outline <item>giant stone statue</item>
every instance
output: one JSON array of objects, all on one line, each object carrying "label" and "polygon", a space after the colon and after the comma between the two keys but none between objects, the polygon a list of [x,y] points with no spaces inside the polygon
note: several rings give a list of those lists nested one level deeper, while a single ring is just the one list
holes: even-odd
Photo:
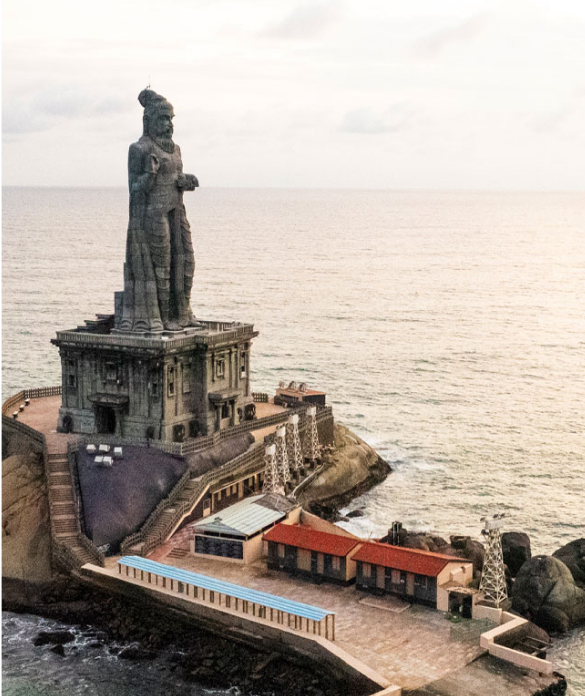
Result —
[{"label": "giant stone statue", "polygon": [[124,289],[122,315],[119,327],[120,332],[159,333],[165,331],[178,331],[197,324],[189,305],[194,272],[194,256],[190,229],[183,202],[183,191],[192,191],[199,185],[195,175],[184,174],[180,150],[172,140],[174,109],[164,97],[149,89],[144,89],[137,98],[144,109],[142,138],[130,146],[128,163],[130,208],[124,275]]}]

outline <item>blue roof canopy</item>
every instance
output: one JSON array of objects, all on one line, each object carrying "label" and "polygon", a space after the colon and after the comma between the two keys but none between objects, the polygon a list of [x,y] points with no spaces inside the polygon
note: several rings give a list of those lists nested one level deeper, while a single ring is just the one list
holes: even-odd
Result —
[{"label": "blue roof canopy", "polygon": [[246,601],[308,619],[318,621],[335,613],[330,611],[277,596],[216,579],[212,577],[188,571],[137,556],[125,556],[117,560],[119,564],[175,580]]}]

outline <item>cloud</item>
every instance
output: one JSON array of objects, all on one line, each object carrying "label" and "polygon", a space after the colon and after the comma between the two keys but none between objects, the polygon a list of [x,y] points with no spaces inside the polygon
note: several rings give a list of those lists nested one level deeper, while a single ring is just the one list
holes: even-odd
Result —
[{"label": "cloud", "polygon": [[445,48],[454,43],[466,41],[476,36],[482,32],[488,24],[492,15],[488,12],[482,12],[474,15],[463,22],[456,25],[439,29],[419,40],[414,44],[413,48],[415,56],[426,59],[433,58],[440,54]]},{"label": "cloud", "polygon": [[93,117],[113,116],[128,112],[134,105],[130,100],[115,96],[97,97],[74,85],[61,86],[57,85],[53,88],[30,93],[28,97],[21,92],[5,95],[3,103],[3,135],[5,140],[12,141],[26,134],[42,132],[53,128],[60,123],[68,120],[89,119]]},{"label": "cloud", "polygon": [[579,113],[582,109],[585,96],[585,88],[578,89],[569,102],[560,108],[535,116],[532,120],[532,126],[535,131],[541,133],[550,133],[558,131],[575,115]]},{"label": "cloud", "polygon": [[298,6],[286,17],[278,23],[262,31],[259,36],[270,38],[293,39],[303,39],[319,37],[326,29],[337,21],[343,12],[343,3],[335,0],[328,0],[324,2],[316,2]]},{"label": "cloud", "polygon": [[370,135],[399,132],[405,129],[409,124],[414,113],[413,109],[403,104],[396,104],[377,114],[371,110],[366,108],[357,109],[346,112],[341,124],[340,129],[345,132],[357,134],[366,134]]}]

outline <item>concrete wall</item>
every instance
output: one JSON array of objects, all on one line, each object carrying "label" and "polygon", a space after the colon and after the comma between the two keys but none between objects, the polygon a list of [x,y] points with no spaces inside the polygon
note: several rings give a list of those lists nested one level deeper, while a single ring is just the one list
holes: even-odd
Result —
[{"label": "concrete wall", "polygon": [[553,669],[552,663],[498,643],[495,641],[514,641],[530,634],[530,623],[525,619],[502,611],[500,625],[480,635],[480,646],[488,651],[493,656],[511,663],[519,667],[536,671],[543,674],[553,674]]},{"label": "concrete wall", "polygon": [[244,615],[232,613],[222,607],[200,604],[168,591],[145,586],[132,581],[127,581],[105,569],[89,564],[82,568],[83,577],[90,583],[127,596],[143,605],[151,603],[166,607],[170,613],[176,612],[209,630],[226,638],[249,644],[269,652],[280,652],[324,669],[336,679],[345,678],[347,693],[369,693],[391,686],[386,679],[330,641],[316,635],[295,631]]}]

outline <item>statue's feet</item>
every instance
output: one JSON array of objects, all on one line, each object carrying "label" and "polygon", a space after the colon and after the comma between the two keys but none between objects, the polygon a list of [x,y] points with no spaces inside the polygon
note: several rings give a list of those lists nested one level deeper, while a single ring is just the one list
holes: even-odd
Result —
[{"label": "statue's feet", "polygon": [[172,321],[165,321],[163,325],[165,330],[175,332],[180,331],[184,328],[181,325],[176,322]]},{"label": "statue's feet", "polygon": [[199,326],[199,323],[195,316],[191,311],[188,316],[188,326]]}]

